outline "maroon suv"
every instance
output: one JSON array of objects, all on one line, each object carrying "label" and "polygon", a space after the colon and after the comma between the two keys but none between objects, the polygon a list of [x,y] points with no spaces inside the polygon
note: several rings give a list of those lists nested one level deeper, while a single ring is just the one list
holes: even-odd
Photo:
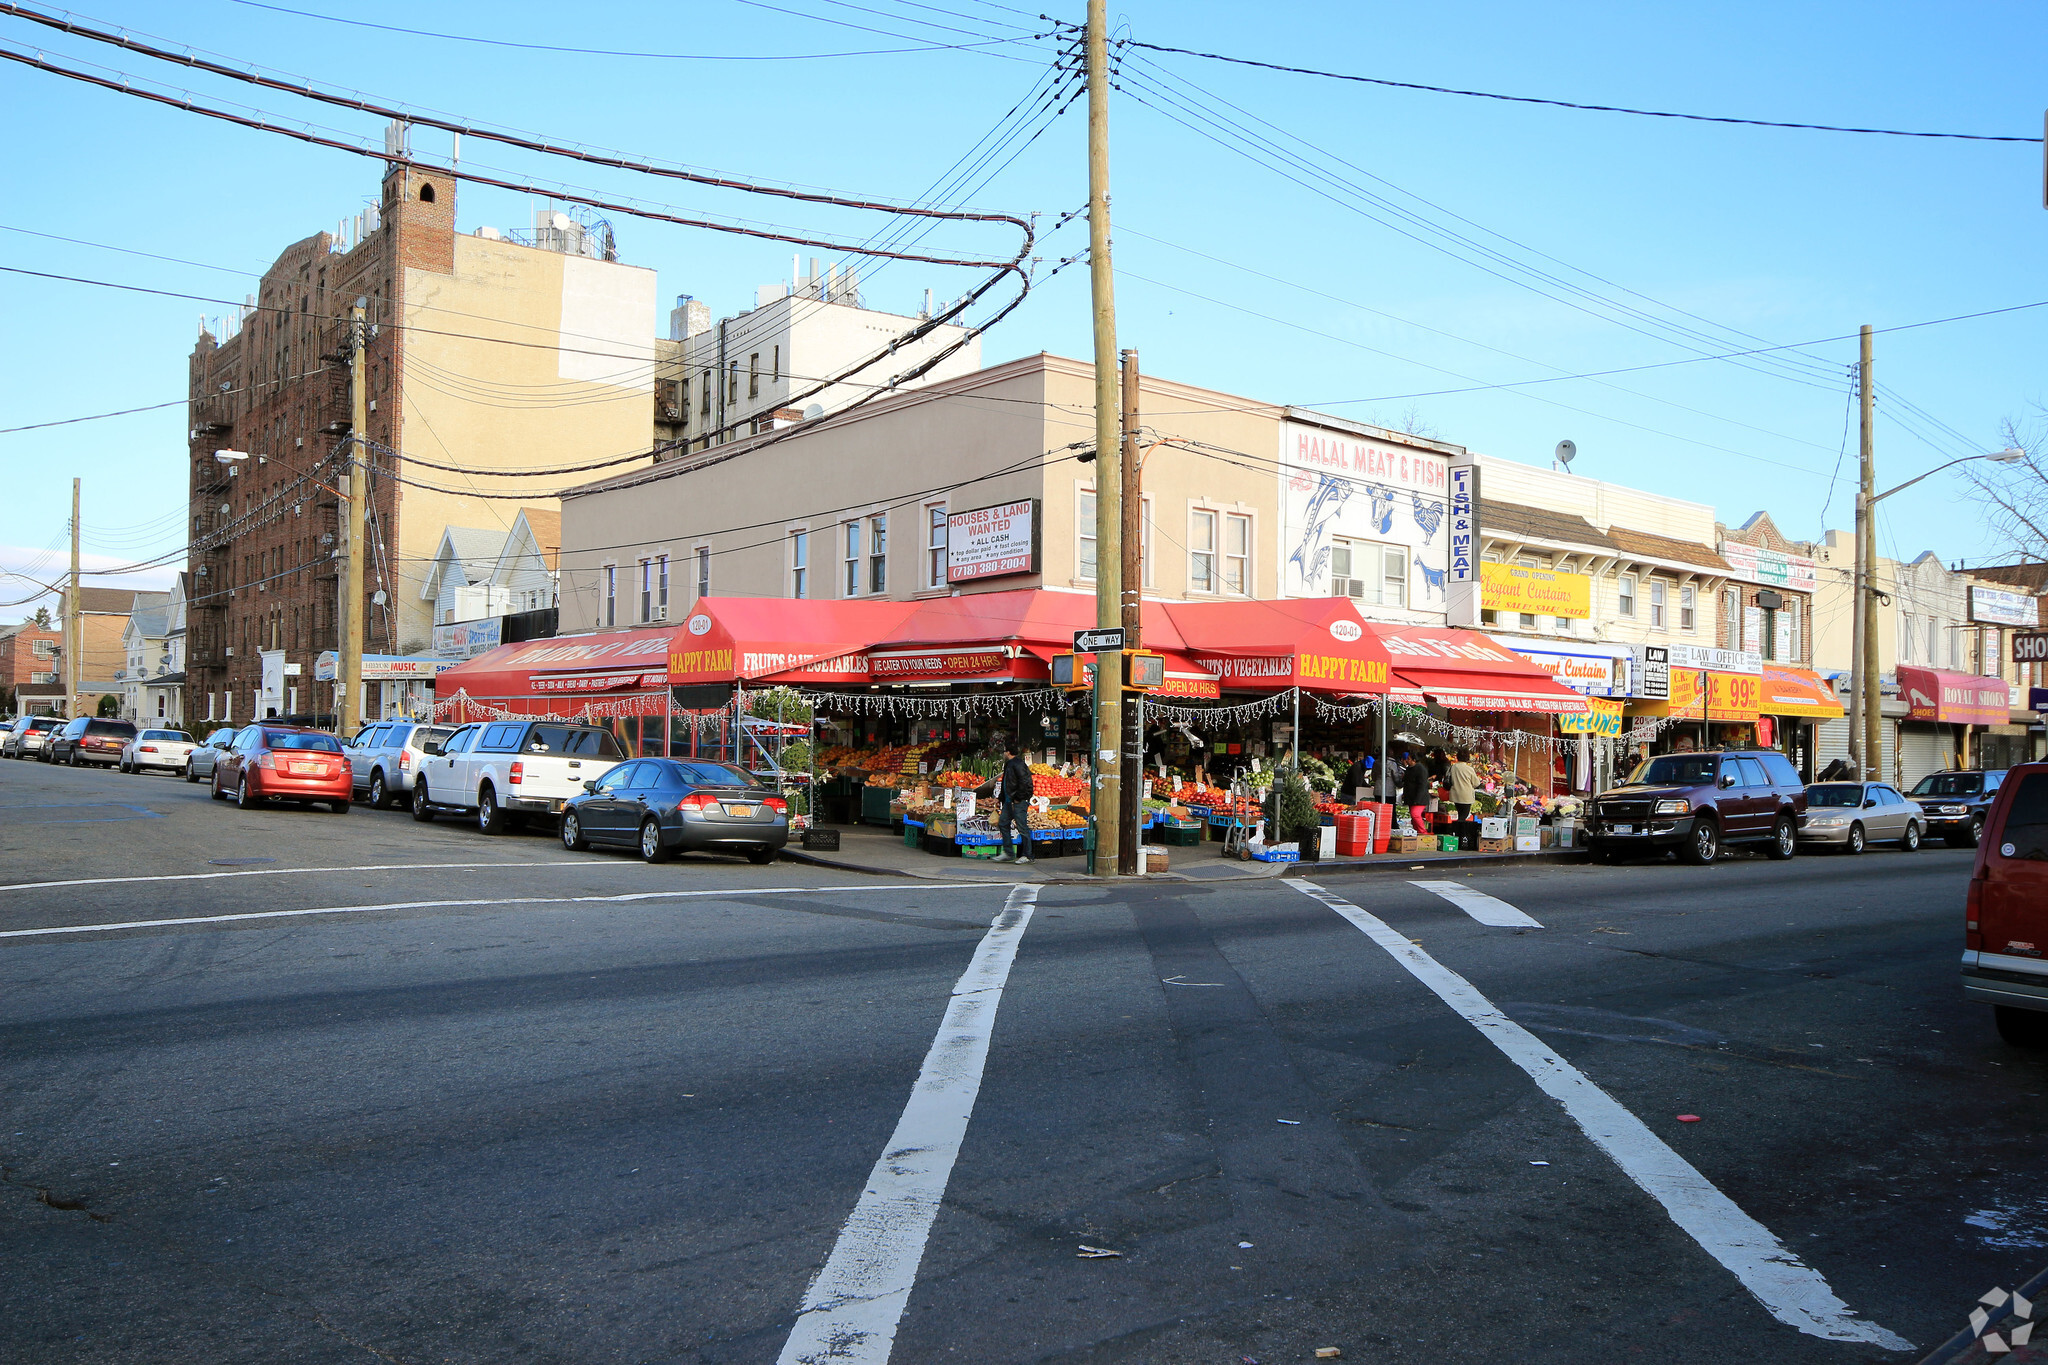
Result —
[{"label": "maroon suv", "polygon": [[1586,826],[1587,846],[1609,860],[1675,848],[1685,861],[1697,864],[1713,863],[1724,845],[1760,842],[1770,857],[1784,859],[1795,855],[1798,823],[1806,807],[1806,787],[1788,758],[1780,751],[1759,749],[1667,754],[1645,760],[1623,783],[1600,794],[1591,805]]}]

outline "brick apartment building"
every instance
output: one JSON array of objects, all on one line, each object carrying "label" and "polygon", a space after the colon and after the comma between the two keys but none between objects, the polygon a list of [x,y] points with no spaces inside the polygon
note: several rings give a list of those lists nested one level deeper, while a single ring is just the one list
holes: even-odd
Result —
[{"label": "brick apartment building", "polygon": [[1722,590],[1720,647],[1757,652],[1766,663],[1811,669],[1815,644],[1814,597],[1818,582],[1818,563],[1782,534],[1767,513],[1759,511],[1737,528],[1720,527],[1720,551],[1732,570]]},{"label": "brick apartment building", "polygon": [[[456,182],[441,172],[388,162],[377,204],[336,233],[321,232],[285,248],[236,322],[202,331],[189,360],[191,595],[186,641],[185,717],[193,724],[265,714],[328,715],[336,710],[332,684],[314,682],[319,653],[338,648],[346,528],[339,493],[347,482],[352,400],[347,344],[351,306],[363,297],[373,333],[364,352],[372,483],[366,511],[365,653],[422,656],[432,647],[433,600],[422,595],[437,544],[448,525],[508,528],[519,507],[556,486],[549,477],[506,478],[504,472],[590,462],[649,448],[653,429],[654,272],[616,263],[608,228],[587,233],[565,214],[538,214],[535,233],[456,232]],[[247,460],[217,461],[218,450],[246,452]],[[364,709],[380,711],[372,690]]]},{"label": "brick apartment building", "polygon": [[61,632],[55,628],[44,629],[29,621],[0,626],[0,714],[48,714],[46,708],[62,696]]}]

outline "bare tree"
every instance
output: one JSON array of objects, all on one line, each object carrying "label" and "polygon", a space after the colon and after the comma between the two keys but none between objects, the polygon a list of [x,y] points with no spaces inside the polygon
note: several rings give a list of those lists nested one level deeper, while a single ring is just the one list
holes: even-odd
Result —
[{"label": "bare tree", "polygon": [[2024,561],[2048,561],[2048,443],[2043,440],[2044,419],[2040,416],[2026,424],[2008,417],[2002,425],[2007,446],[2025,451],[2025,459],[2009,464],[1988,465],[1980,462],[1965,466],[1964,472],[1971,489],[1969,496],[1984,510],[1986,525],[2007,550]]}]

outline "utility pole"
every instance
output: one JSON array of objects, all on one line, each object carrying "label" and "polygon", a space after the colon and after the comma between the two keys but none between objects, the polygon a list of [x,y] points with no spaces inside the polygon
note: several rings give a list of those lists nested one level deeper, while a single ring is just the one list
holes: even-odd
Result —
[{"label": "utility pole", "polygon": [[365,301],[359,298],[351,313],[351,346],[352,424],[349,450],[349,473],[345,511],[346,560],[343,578],[343,599],[336,676],[340,693],[337,704],[337,734],[347,738],[359,729],[364,631],[365,517],[368,465],[366,359],[367,335]]},{"label": "utility pole", "polygon": [[[1121,351],[1120,458],[1121,552],[1121,615],[1126,651],[1140,649],[1142,642],[1143,538],[1141,461],[1138,438],[1139,416],[1138,353],[1134,348]],[[1143,692],[1132,688],[1123,694],[1123,781],[1119,814],[1121,829],[1117,869],[1120,875],[1137,875],[1142,871],[1141,820],[1146,785],[1143,761]]]},{"label": "utility pole", "polygon": [[[1109,92],[1106,52],[1106,0],[1089,0],[1085,49],[1088,87],[1089,220],[1095,378],[1096,452],[1096,540],[1097,626],[1114,629],[1122,624],[1122,536],[1121,481],[1112,462],[1119,447],[1120,410],[1108,204],[1108,132]],[[1096,841],[1090,873],[1113,874],[1120,866],[1122,655],[1107,650],[1096,655],[1096,718],[1095,787],[1090,806]]]},{"label": "utility pole", "polygon": [[1856,681],[1861,697],[1862,746],[1863,762],[1858,775],[1868,782],[1890,780],[1883,770],[1881,735],[1881,696],[1876,606],[1877,593],[1874,524],[1875,476],[1873,427],[1872,328],[1865,324],[1860,331],[1859,393],[1860,413],[1860,478],[1858,500],[1859,559],[1862,566],[1858,605],[1862,653],[1857,664]]},{"label": "utility pole", "polygon": [[67,698],[65,712],[68,718],[80,714],[79,702],[82,679],[82,632],[80,555],[81,525],[80,518],[81,480],[75,477],[73,481],[73,500],[70,529],[70,570],[68,600],[64,626],[64,643],[66,691]]}]

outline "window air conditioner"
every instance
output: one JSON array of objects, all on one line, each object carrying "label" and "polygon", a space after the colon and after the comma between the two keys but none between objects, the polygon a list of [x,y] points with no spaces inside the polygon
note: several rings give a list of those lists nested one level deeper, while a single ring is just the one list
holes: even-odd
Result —
[{"label": "window air conditioner", "polygon": [[668,608],[665,606],[657,606],[653,610],[650,620],[657,621],[666,621],[668,618]]},{"label": "window air conditioner", "polygon": [[235,648],[231,646],[229,647],[225,647],[223,651],[225,657],[233,658],[235,653]]}]

